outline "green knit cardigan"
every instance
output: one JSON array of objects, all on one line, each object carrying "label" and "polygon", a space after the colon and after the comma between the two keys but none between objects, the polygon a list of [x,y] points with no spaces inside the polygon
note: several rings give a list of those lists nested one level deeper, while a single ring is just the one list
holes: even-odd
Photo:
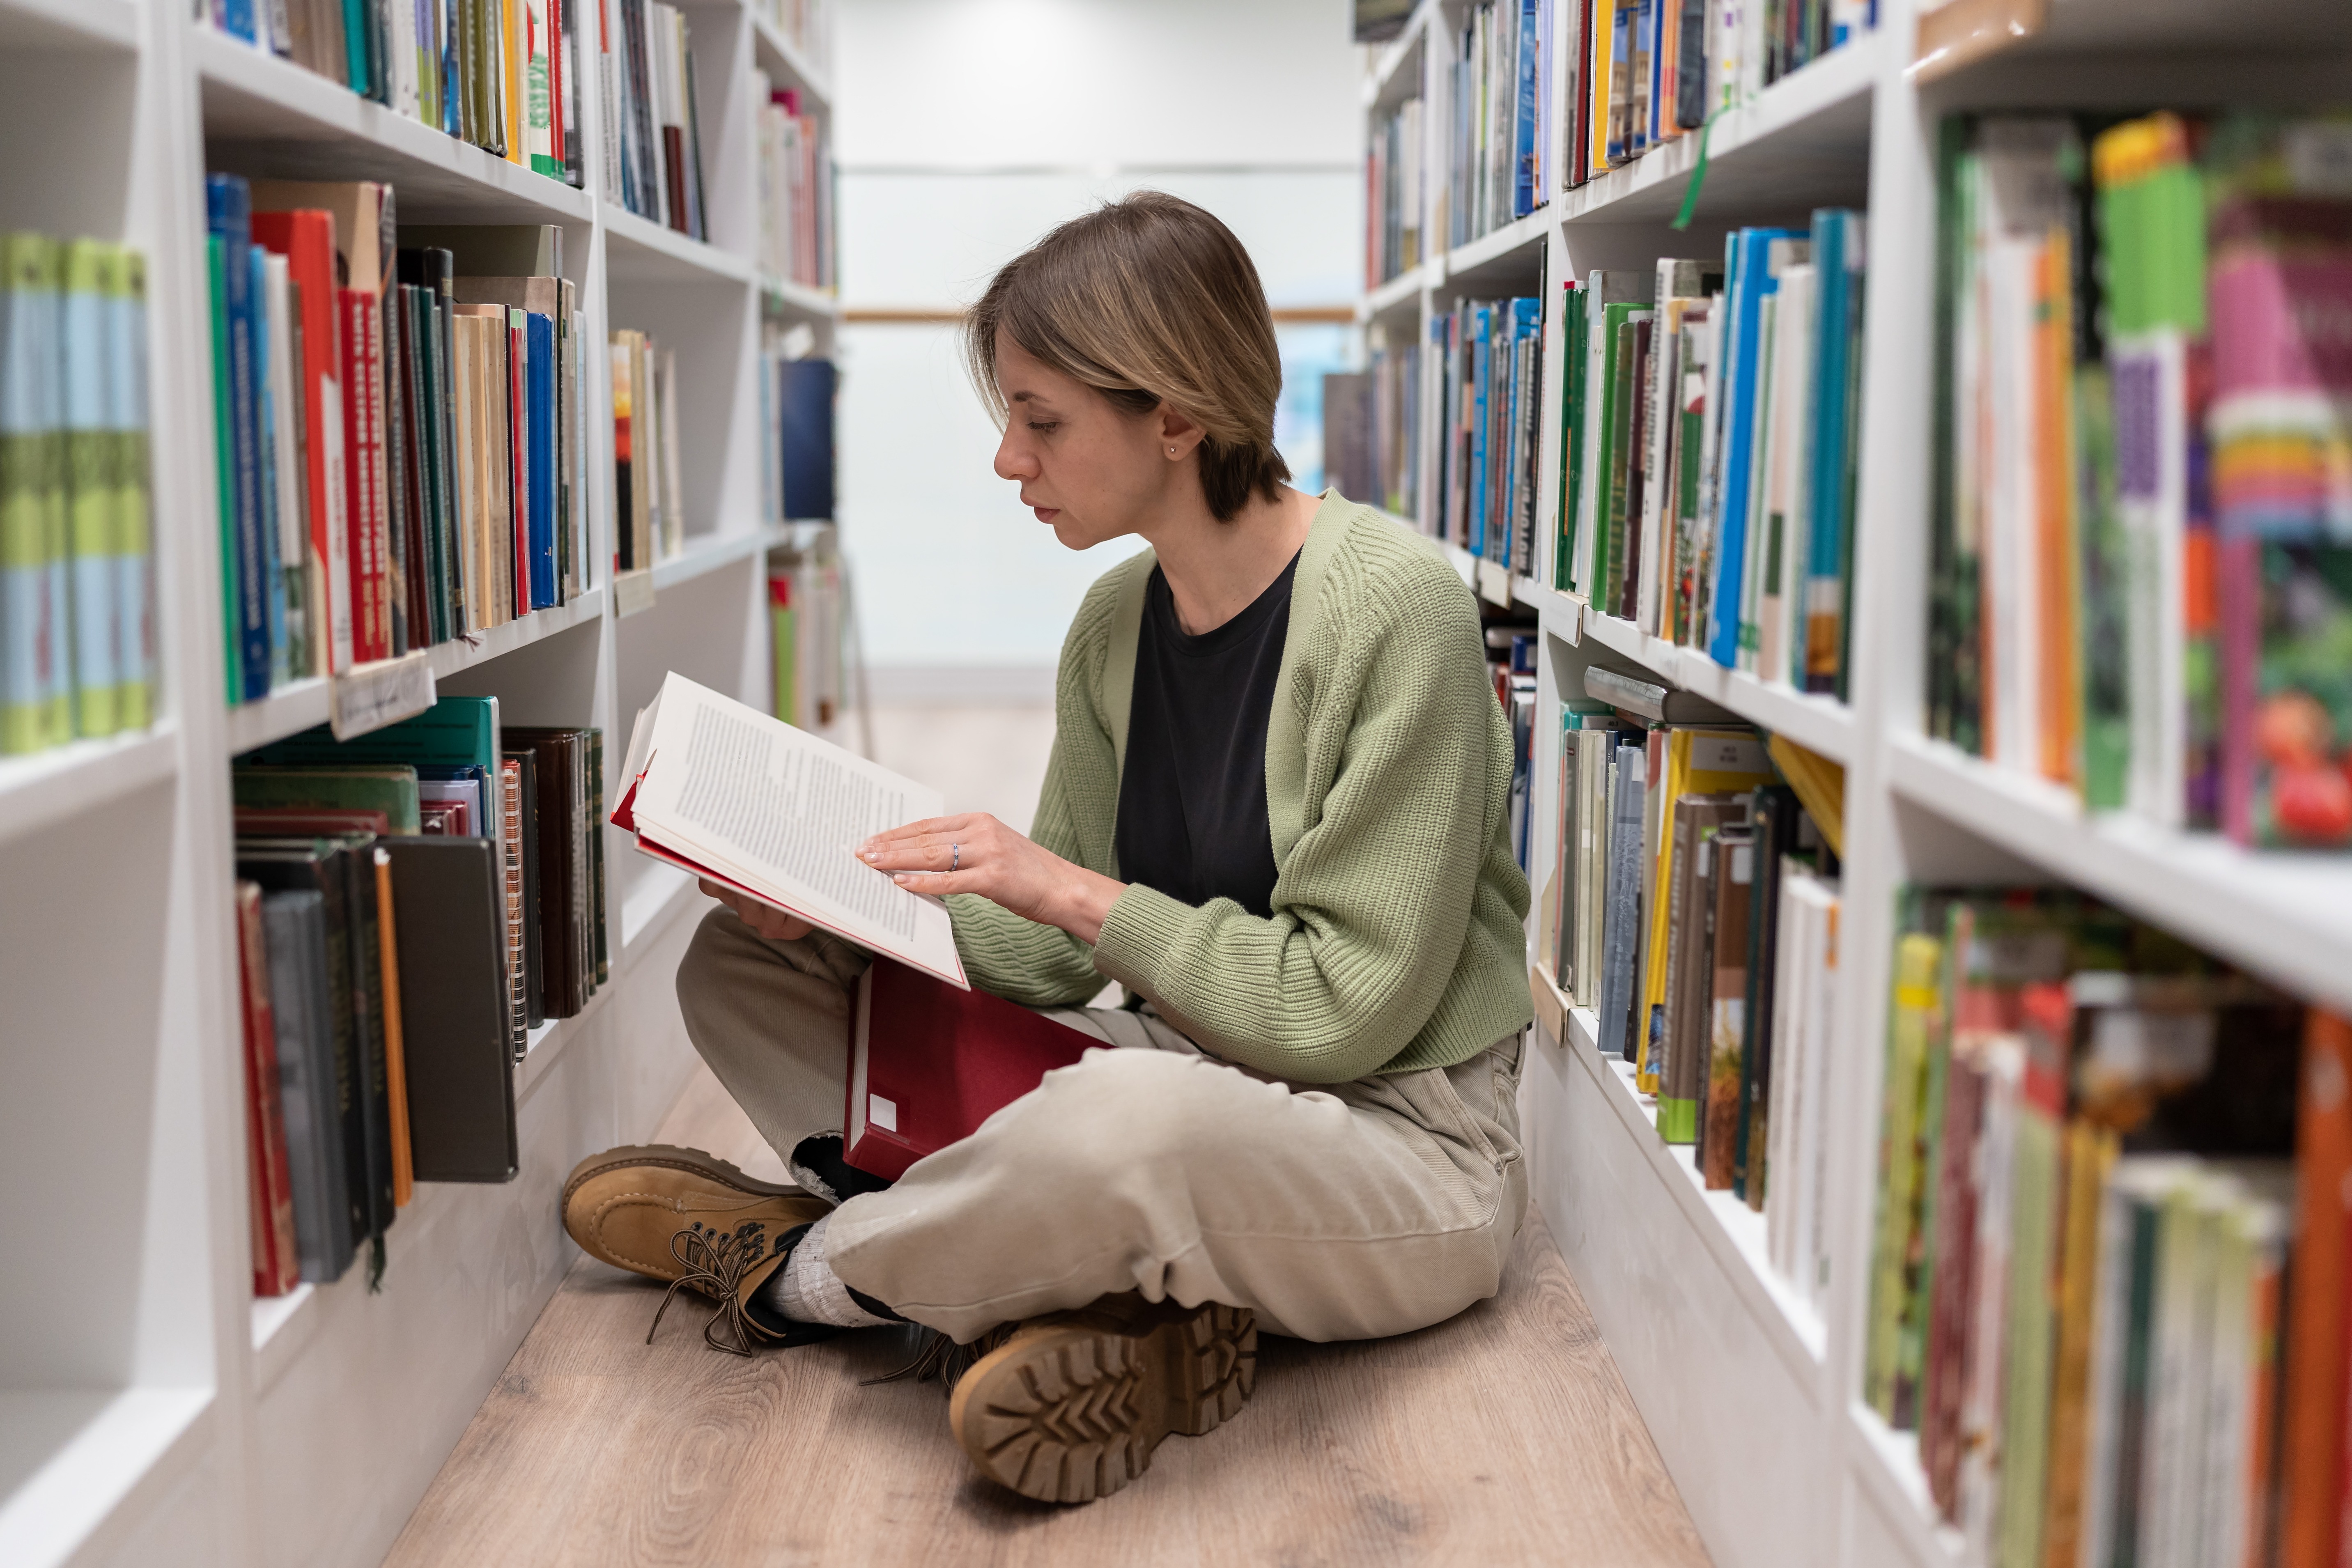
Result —
[{"label": "green knit cardigan", "polygon": [[[1327,490],[1298,561],[1265,754],[1271,841],[1278,873],[1266,919],[1222,898],[1194,908],[1138,883],[1116,899],[1094,947],[970,894],[950,898],[959,953],[977,986],[1032,1006],[1083,1005],[1109,977],[1149,999],[1170,1022],[1218,1056],[1286,1079],[1319,1083],[1457,1064],[1531,1023],[1523,933],[1529,888],[1507,842],[1512,736],[1490,682],[1475,601],[1431,542]],[[1056,733],[1031,836],[1052,853],[1117,879],[1114,830],[1145,590],[1155,559],[1149,550],[1114,567],[1090,588],[1066,638],[1057,674]]]}]

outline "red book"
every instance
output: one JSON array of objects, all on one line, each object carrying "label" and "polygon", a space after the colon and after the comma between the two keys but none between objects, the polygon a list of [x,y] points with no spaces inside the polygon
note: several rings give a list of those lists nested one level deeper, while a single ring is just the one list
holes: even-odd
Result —
[{"label": "red book", "polygon": [[388,519],[383,443],[383,371],[379,299],[372,290],[341,289],[337,296],[341,316],[347,509],[352,584],[353,658],[362,663],[391,657]]},{"label": "red book", "polygon": [[302,209],[284,212],[256,212],[251,219],[254,241],[288,258],[289,277],[299,294],[302,357],[299,374],[304,421],[312,581],[324,586],[330,669],[340,673],[352,663],[352,637],[344,501],[344,427],[341,395],[341,353],[338,326],[335,225],[331,212]]},{"label": "red book", "polygon": [[2283,1525],[2278,1560],[2284,1568],[2336,1568],[2342,1539],[2347,1388],[2347,1298],[2348,1217],[2352,1217],[2352,1024],[2315,1008],[2307,1015],[2296,1137],[2296,1201],[2283,1382]]},{"label": "red book", "polygon": [[240,882],[236,890],[241,978],[241,1016],[244,1035],[249,1166],[251,1250],[254,1294],[278,1297],[290,1290],[300,1280],[289,1170],[284,1133],[266,945],[261,924],[261,889],[253,883]]},{"label": "red book", "polygon": [[971,1134],[993,1112],[1036,1088],[1047,1071],[1075,1064],[1087,1048],[1102,1048],[1101,1039],[979,989],[966,991],[891,960],[877,958],[860,977],[851,1028],[845,1115],[845,1159],[856,1168],[895,1181],[916,1161]]}]

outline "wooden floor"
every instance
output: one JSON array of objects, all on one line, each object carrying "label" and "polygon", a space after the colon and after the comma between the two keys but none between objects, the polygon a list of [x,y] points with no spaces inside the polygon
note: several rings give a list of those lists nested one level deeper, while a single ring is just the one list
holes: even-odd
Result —
[{"label": "wooden floor", "polygon": [[[937,1384],[859,1385],[904,1359],[902,1331],[878,1330],[745,1361],[705,1348],[700,1304],[682,1298],[650,1348],[643,1342],[660,1289],[583,1257],[528,1337],[430,1489],[386,1561],[400,1565],[658,1564],[1706,1564],[1706,1555],[1549,1234],[1532,1212],[1500,1295],[1443,1326],[1390,1341],[1326,1346],[1265,1338],[1255,1398],[1237,1418],[1206,1437],[1169,1439],[1145,1476],[1109,1500],[1073,1509],[1034,1504],[978,1479],[949,1436]],[[660,1133],[780,1178],[780,1163],[707,1072],[699,1074]]]}]

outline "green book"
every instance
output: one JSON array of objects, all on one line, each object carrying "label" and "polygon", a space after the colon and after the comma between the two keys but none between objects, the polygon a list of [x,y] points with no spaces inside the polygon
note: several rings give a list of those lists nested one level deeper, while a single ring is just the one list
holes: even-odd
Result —
[{"label": "green book", "polygon": [[152,625],[152,579],[147,401],[146,259],[141,252],[126,247],[118,252],[120,270],[109,316],[110,391],[115,404],[111,424],[117,447],[114,466],[118,488],[114,510],[117,610],[113,623],[117,638],[118,715],[121,728],[144,729],[152,720],[154,669]]},{"label": "green book", "polygon": [[1571,284],[1567,291],[1567,309],[1562,321],[1564,395],[1561,399],[1561,465],[1552,576],[1555,588],[1576,592],[1580,587],[1575,569],[1577,505],[1580,493],[1583,445],[1580,437],[1584,418],[1587,322],[1582,291]]},{"label": "green book", "polygon": [[221,626],[226,702],[233,707],[238,704],[243,689],[243,674],[236,633],[239,619],[236,578],[234,421],[230,386],[225,245],[215,235],[207,239],[211,342],[215,408],[216,515],[222,617]]},{"label": "green book", "polygon": [[291,767],[241,765],[233,770],[233,799],[237,806],[300,806],[312,808],[375,810],[384,812],[393,834],[414,835],[421,831],[417,772],[414,765],[382,763],[342,767]]},{"label": "green book", "polygon": [[71,634],[63,641],[70,652],[70,732],[84,737],[108,736],[120,728],[113,561],[117,494],[108,370],[107,319],[109,285],[117,274],[117,247],[100,240],[80,239],[63,247],[60,357],[63,384],[61,442],[65,480],[66,537],[69,590],[63,605]]},{"label": "green book", "polygon": [[1592,605],[1609,614],[1614,605],[1608,591],[1622,572],[1622,563],[1613,557],[1622,548],[1624,424],[1631,404],[1621,372],[1621,342],[1629,319],[1639,307],[1632,303],[1603,303],[1597,308],[1591,374],[1600,392],[1588,443],[1588,471],[1591,477],[1583,513],[1590,532],[1592,557],[1587,593]]},{"label": "green book", "polygon": [[355,764],[405,763],[413,767],[452,768],[479,767],[489,779],[497,776],[500,760],[500,724],[497,697],[451,695],[441,697],[432,708],[405,721],[338,742],[327,726],[319,726],[252,752],[245,761],[259,765],[311,768]]}]

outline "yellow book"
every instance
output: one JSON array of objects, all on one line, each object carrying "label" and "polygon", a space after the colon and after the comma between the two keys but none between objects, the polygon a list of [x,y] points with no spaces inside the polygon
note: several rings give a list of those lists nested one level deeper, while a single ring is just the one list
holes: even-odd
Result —
[{"label": "yellow book", "polygon": [[1738,793],[1772,783],[1775,776],[1762,744],[1749,731],[1675,728],[1667,733],[1663,811],[1652,819],[1669,825],[1658,834],[1654,848],[1647,940],[1642,961],[1642,988],[1636,1046],[1636,1085],[1642,1092],[1655,1094],[1660,1090],[1659,1064],[1651,1058],[1651,1020],[1664,1002],[1669,905],[1664,890],[1672,887],[1672,831],[1674,803],[1685,795]]},{"label": "yellow book", "polygon": [[2099,1226],[2102,1195],[2119,1147],[2116,1132],[2078,1118],[2065,1133],[2063,1230],[2060,1260],[2057,1333],[2047,1453],[2047,1484],[2041,1546],[2044,1568],[2075,1568],[2084,1511],[2090,1364],[2099,1258]]},{"label": "yellow book", "polygon": [[499,0],[501,17],[503,105],[505,132],[505,154],[507,161],[528,167],[523,141],[523,71],[528,47],[523,35],[525,0]]}]

